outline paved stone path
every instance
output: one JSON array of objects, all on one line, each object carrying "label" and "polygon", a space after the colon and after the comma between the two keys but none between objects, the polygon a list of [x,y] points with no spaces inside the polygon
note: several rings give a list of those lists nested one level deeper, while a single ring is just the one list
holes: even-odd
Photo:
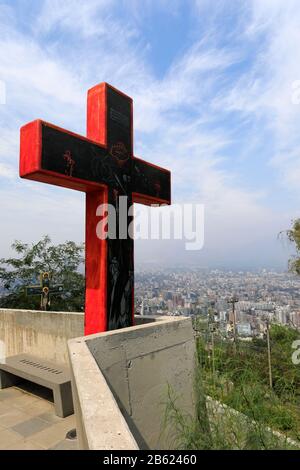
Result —
[{"label": "paved stone path", "polygon": [[77,440],[70,440],[65,438],[67,432],[76,427],[74,414],[64,419],[55,415],[51,392],[34,384],[25,383],[17,387],[11,387],[6,389],[0,390],[0,450],[8,449],[31,450],[44,450],[48,449],[57,450],[77,450]]}]

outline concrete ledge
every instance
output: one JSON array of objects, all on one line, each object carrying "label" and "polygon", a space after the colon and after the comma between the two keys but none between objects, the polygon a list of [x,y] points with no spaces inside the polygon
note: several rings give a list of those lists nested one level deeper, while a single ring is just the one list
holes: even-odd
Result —
[{"label": "concrete ledge", "polygon": [[79,312],[52,312],[10,309],[0,309],[0,340],[2,343],[0,354],[0,360],[7,357],[25,353],[63,365],[68,365],[67,339],[82,336],[84,331],[84,314]]},{"label": "concrete ledge", "polygon": [[70,361],[72,365],[72,388],[75,407],[78,440],[80,449],[84,449],[127,450],[137,450],[138,447],[116,402],[113,395],[86,344],[84,341],[80,341],[72,340],[69,345]]},{"label": "concrete ledge", "polygon": [[[172,448],[172,444],[168,441],[168,429],[163,427],[164,416],[169,386],[177,397],[177,403],[184,412],[194,415],[194,397],[193,392],[195,361],[195,344],[191,319],[179,317],[140,317],[138,320],[145,323],[136,326],[75,339],[68,341],[71,368],[73,374],[72,383],[75,409],[80,446],[84,449],[112,449],[106,446],[111,442],[123,449],[132,449],[133,441],[142,449],[165,449]],[[123,445],[118,438],[118,432],[125,436]],[[113,434],[108,434],[111,427]],[[124,420],[120,420],[120,412]]]}]

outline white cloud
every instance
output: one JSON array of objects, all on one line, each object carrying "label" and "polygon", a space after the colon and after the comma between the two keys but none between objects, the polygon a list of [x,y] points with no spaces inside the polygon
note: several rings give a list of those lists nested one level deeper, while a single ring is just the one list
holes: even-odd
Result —
[{"label": "white cloud", "polygon": [[16,175],[14,169],[10,166],[6,165],[2,163],[0,163],[0,177],[3,177],[9,179],[14,179]]},{"label": "white cloud", "polygon": [[244,47],[255,47],[255,54],[246,70],[232,86],[228,88],[227,94],[219,93],[214,102],[215,109],[238,112],[242,119],[247,118],[257,123],[255,139],[265,143],[266,151],[269,143],[266,136],[272,134],[273,154],[269,160],[272,168],[278,171],[278,179],[281,183],[283,188],[288,188],[299,195],[300,191],[297,177],[300,173],[300,147],[299,143],[300,127],[300,105],[293,104],[293,82],[300,79],[300,50],[298,46],[300,39],[300,6],[298,1],[290,0],[283,2],[279,0],[253,0],[251,4],[252,15],[249,19],[248,26],[240,39]]},{"label": "white cloud", "polygon": [[58,27],[76,32],[86,37],[95,35],[99,36],[108,34],[110,23],[106,21],[106,17],[108,17],[110,9],[116,0],[91,0],[87,1],[73,0],[65,0],[62,2],[59,0],[46,0],[43,4],[36,24],[38,33],[45,34],[52,30],[57,30]]}]

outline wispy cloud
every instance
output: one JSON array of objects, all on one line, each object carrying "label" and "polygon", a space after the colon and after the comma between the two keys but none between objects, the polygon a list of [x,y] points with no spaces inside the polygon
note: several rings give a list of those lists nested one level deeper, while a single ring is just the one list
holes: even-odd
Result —
[{"label": "wispy cloud", "polygon": [[37,33],[44,35],[52,31],[56,31],[60,29],[67,30],[74,34],[79,34],[87,38],[95,35],[99,37],[110,34],[110,27],[115,23],[109,19],[111,9],[116,2],[113,0],[90,0],[87,2],[79,2],[75,0],[66,0],[62,2],[59,0],[46,0],[43,3],[35,25]]},{"label": "wispy cloud", "polygon": [[[219,93],[214,103],[217,109],[224,109],[228,112],[235,112],[259,124],[255,138],[261,140],[265,145],[266,154],[271,167],[277,171],[278,179],[285,189],[292,190],[299,195],[298,177],[300,173],[300,148],[299,143],[300,121],[300,105],[293,104],[293,82],[300,79],[300,51],[297,46],[300,40],[300,13],[299,2],[291,0],[285,2],[269,0],[262,2],[257,0],[253,0],[251,14],[248,25],[241,37],[241,43],[255,48],[255,55],[244,72],[238,78],[233,85],[229,87],[227,95]],[[266,135],[272,136],[272,145],[266,140]]]}]

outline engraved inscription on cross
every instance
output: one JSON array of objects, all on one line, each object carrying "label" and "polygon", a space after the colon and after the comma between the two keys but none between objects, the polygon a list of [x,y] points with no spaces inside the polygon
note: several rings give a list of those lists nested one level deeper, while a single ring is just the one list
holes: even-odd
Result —
[{"label": "engraved inscription on cross", "polygon": [[[131,237],[121,237],[117,231],[117,238],[98,239],[96,228],[100,218],[95,215],[100,204],[111,204],[119,211],[119,196],[127,196],[128,208],[134,202],[150,205],[170,204],[170,172],[133,156],[133,106],[132,99],[106,83],[101,83],[88,91],[87,110],[87,138],[81,136],[40,120],[33,121],[21,128],[20,159],[20,177],[86,192],[86,257],[85,334],[89,334],[129,326],[134,322],[133,310],[134,306],[133,290],[134,278],[133,241]],[[133,218],[127,213],[123,215],[127,221],[127,229]],[[111,221],[108,211],[108,227]]]}]

